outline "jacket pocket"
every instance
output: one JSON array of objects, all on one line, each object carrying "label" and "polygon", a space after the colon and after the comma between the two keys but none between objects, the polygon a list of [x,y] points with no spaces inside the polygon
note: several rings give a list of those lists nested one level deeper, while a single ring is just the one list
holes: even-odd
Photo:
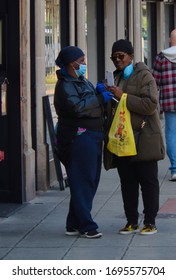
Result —
[{"label": "jacket pocket", "polygon": [[152,131],[149,132],[146,125],[146,127],[135,133],[134,132],[135,138],[137,151],[137,155],[133,157],[132,158],[133,161],[145,161],[160,160],[164,159],[165,155],[165,150],[163,141],[161,133],[152,133]]}]

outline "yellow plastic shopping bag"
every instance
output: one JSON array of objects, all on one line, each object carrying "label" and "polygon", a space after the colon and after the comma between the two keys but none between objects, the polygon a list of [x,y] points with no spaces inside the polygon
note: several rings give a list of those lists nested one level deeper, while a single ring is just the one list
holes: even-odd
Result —
[{"label": "yellow plastic shopping bag", "polygon": [[137,154],[136,148],[133,131],[132,129],[131,122],[130,113],[126,106],[126,102],[127,94],[123,93],[119,103],[115,114],[110,128],[109,135],[108,134],[109,140],[107,146],[108,150],[114,154],[120,157],[121,156],[132,156]]}]

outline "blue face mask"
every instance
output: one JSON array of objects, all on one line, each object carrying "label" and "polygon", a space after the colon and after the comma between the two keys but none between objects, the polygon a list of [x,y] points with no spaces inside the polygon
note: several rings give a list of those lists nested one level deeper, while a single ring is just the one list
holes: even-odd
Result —
[{"label": "blue face mask", "polygon": [[[87,65],[83,64],[79,64],[79,69],[78,70],[74,69],[74,71],[78,77],[83,76],[84,76],[87,70]],[[77,61],[76,63],[78,64]]]},{"label": "blue face mask", "polygon": [[128,79],[132,74],[134,71],[134,69],[133,64],[129,64],[131,65],[126,66],[123,71],[123,74],[124,80]]}]

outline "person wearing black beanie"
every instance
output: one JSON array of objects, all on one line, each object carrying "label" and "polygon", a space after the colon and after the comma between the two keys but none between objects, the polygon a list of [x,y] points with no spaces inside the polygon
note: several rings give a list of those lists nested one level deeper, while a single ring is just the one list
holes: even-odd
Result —
[{"label": "person wearing black beanie", "polygon": [[[150,235],[157,232],[157,228],[155,224],[155,220],[159,207],[159,191],[158,168],[158,161],[164,158],[165,154],[165,150],[162,133],[158,110],[158,95],[156,83],[149,68],[143,62],[133,63],[134,50],[130,41],[126,39],[121,39],[113,43],[110,57],[115,67],[114,76],[114,86],[107,86],[107,90],[111,92],[119,102],[124,92],[126,95],[126,104],[127,108],[130,113],[130,118],[133,132],[136,142],[137,155],[133,156],[118,156],[110,152],[107,147],[108,141],[108,137],[106,138],[104,148],[104,165],[106,170],[117,167],[118,173],[120,178],[122,195],[123,202],[127,223],[124,227],[119,230],[119,234],[133,234],[139,231],[141,235]],[[144,210],[144,224],[141,230],[139,229],[138,218],[139,220],[138,206],[139,188],[141,188]],[[107,127],[110,128],[113,117],[117,107],[117,103],[113,99],[108,103],[107,110]],[[108,129],[106,134],[108,135]]]},{"label": "person wearing black beanie", "polygon": [[85,55],[83,51],[78,47],[74,46],[67,46],[62,49],[58,55],[58,56],[55,61],[56,65],[61,68],[68,65],[71,62],[75,61],[81,57],[84,57]]},{"label": "person wearing black beanie", "polygon": [[103,110],[104,100],[103,94],[98,93],[92,83],[85,78],[86,70],[85,54],[79,47],[73,46],[67,46],[60,51],[55,61],[57,66],[61,68],[56,71],[58,80],[55,87],[54,100],[54,105],[58,119],[56,135],[57,144],[56,149],[59,159],[65,167],[71,194],[70,199],[69,209],[66,221],[66,236],[79,236],[91,239],[101,237],[102,233],[97,231],[98,227],[97,223],[93,219],[91,213],[93,201],[95,195],[98,187],[101,172],[102,154],[102,147],[104,136],[104,114]]},{"label": "person wearing black beanie", "polygon": [[124,52],[128,54],[133,54],[134,52],[133,46],[132,46],[131,42],[125,39],[121,39],[113,43],[112,50],[112,54],[110,55],[112,55],[116,52]]}]

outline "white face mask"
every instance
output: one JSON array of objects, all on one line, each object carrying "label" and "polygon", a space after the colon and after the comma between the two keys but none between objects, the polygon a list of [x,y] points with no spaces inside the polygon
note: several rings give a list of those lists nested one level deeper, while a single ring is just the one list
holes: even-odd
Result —
[{"label": "white face mask", "polygon": [[74,71],[78,77],[83,76],[86,74],[87,69],[87,65],[83,64],[80,64],[75,61],[79,66],[79,69],[78,70],[74,69]]}]

